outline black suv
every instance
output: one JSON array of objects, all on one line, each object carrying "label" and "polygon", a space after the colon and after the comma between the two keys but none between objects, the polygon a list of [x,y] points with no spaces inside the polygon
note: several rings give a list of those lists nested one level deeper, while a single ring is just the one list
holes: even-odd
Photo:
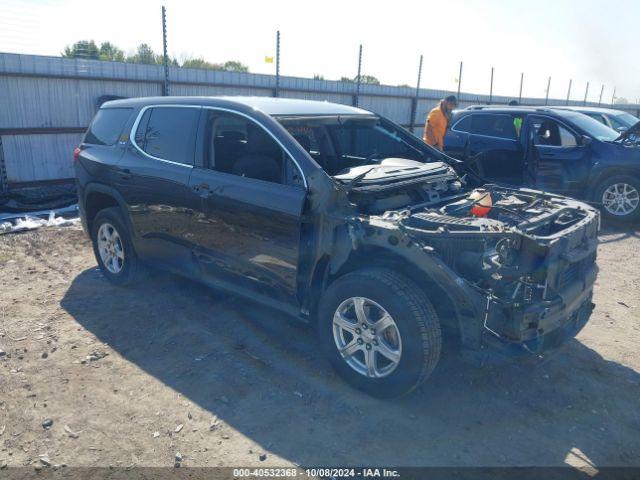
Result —
[{"label": "black suv", "polygon": [[465,165],[435,150],[391,122],[368,111],[332,103],[270,98],[161,97],[111,101],[101,106],[74,157],[82,219],[104,277],[117,284],[136,283],[143,263],[155,265],[275,307],[316,325],[320,344],[334,367],[349,383],[375,396],[395,396],[411,390],[428,376],[438,362],[444,334],[473,350],[488,344],[508,350],[540,352],[557,346],[582,328],[591,313],[599,213],[588,205],[560,196],[493,185],[477,185],[473,173],[460,174]]},{"label": "black suv", "polygon": [[557,108],[507,107],[488,107],[478,106],[454,112],[450,129],[444,140],[445,150],[448,154],[465,161],[485,180],[519,186],[529,186],[588,200],[600,206],[605,217],[632,222],[640,218],[640,147],[636,140],[640,127],[637,123],[621,134],[587,115],[574,111]]}]

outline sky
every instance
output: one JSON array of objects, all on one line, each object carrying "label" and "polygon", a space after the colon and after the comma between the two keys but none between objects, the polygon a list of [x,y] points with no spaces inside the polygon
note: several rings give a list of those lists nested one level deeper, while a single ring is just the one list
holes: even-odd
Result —
[{"label": "sky", "polygon": [[421,86],[425,88],[457,90],[459,64],[463,62],[461,91],[480,94],[489,94],[492,66],[494,70],[494,95],[518,97],[521,73],[524,73],[523,97],[545,97],[548,79],[551,75],[550,98],[565,99],[572,79],[571,99],[582,100],[589,81],[588,100],[597,102],[604,84],[603,103],[610,103],[615,86],[617,97],[624,97],[633,102],[640,97],[640,68],[635,49],[640,9],[638,0],[603,1],[599,0],[514,1],[498,0],[385,1],[371,0],[237,0],[233,1],[147,0],[112,0],[99,2],[87,0],[0,0],[0,51],[57,56],[67,46],[80,39],[112,42],[130,54],[139,43],[148,43],[158,53],[162,53],[161,6],[166,5],[169,54],[178,58],[201,57],[210,62],[238,60],[249,66],[251,73],[275,73],[275,64],[265,63],[265,56],[275,55],[276,30],[281,31],[281,75],[308,77],[318,74],[329,80],[356,76],[359,44],[363,45],[362,73],[375,76],[384,84],[416,86],[419,56],[424,56]]}]

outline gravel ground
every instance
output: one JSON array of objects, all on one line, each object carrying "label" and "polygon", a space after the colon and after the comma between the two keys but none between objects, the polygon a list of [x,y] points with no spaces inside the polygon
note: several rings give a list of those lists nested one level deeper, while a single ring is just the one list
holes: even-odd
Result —
[{"label": "gravel ground", "polygon": [[87,238],[76,228],[45,228],[32,232],[0,236],[0,379],[0,466],[35,466],[48,458],[50,463],[74,466],[173,466],[179,451],[182,466],[390,465],[407,466],[580,466],[587,468],[640,465],[640,236],[637,229],[607,226],[602,232],[599,253],[600,274],[595,291],[596,310],[585,329],[556,354],[544,358],[480,360],[450,353],[423,387],[409,396],[387,402],[369,398],[345,386],[320,356],[312,331],[283,315],[171,275],[153,273],[146,283],[127,289],[110,286],[98,271]]}]

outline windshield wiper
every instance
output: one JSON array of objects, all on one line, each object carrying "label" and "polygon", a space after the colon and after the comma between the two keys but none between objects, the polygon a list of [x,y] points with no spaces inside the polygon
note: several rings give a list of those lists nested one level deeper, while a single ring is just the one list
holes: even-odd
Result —
[{"label": "windshield wiper", "polygon": [[366,177],[366,175],[377,168],[377,166],[374,166],[350,180],[347,184],[343,185],[342,184],[340,188],[347,193],[349,193],[360,181]]}]

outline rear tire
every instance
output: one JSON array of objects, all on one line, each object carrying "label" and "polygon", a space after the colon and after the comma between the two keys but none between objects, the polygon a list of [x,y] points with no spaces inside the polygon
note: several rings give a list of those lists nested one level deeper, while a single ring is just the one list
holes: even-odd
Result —
[{"label": "rear tire", "polygon": [[340,376],[351,385],[370,395],[381,398],[396,397],[410,392],[423,382],[432,372],[439,360],[442,342],[440,324],[435,310],[424,293],[409,279],[390,270],[381,268],[370,268],[349,273],[332,283],[322,297],[318,311],[318,334],[324,353]]},{"label": "rear tire", "polygon": [[640,181],[636,176],[625,174],[611,176],[605,179],[598,184],[594,190],[594,201],[600,204],[603,217],[612,220],[628,222],[634,221],[640,219]]},{"label": "rear tire", "polygon": [[91,237],[95,256],[99,267],[104,276],[112,283],[116,285],[128,285],[141,278],[143,269],[131,242],[129,232],[125,225],[119,208],[112,207],[101,210],[96,215],[92,223]]}]

